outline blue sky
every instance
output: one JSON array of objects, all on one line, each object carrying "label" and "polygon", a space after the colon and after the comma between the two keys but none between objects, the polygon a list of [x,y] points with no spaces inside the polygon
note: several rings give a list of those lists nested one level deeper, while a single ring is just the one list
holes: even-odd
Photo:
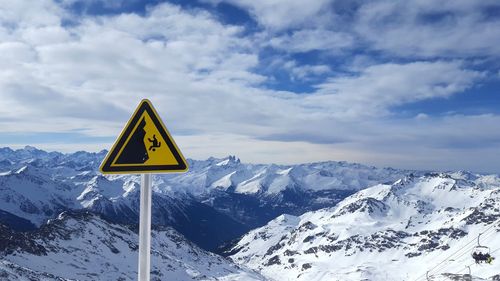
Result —
[{"label": "blue sky", "polygon": [[69,151],[84,150],[96,151],[110,147],[141,98],[149,98],[157,108],[185,155],[197,159],[235,154],[247,162],[296,163],[329,160],[345,160],[376,165],[418,169],[465,170],[500,173],[500,3],[496,1],[432,1],[428,0],[394,1],[205,0],[199,1],[44,0],[40,1],[0,1],[0,145],[15,147],[33,145],[50,150]]}]

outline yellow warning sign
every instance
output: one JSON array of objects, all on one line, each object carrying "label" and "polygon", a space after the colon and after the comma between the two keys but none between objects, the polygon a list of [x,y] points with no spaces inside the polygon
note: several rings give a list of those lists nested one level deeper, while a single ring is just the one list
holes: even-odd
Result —
[{"label": "yellow warning sign", "polygon": [[188,168],[186,161],[149,100],[143,99],[139,105],[101,165],[100,170],[103,174],[110,174],[149,173],[176,172],[185,172]]}]

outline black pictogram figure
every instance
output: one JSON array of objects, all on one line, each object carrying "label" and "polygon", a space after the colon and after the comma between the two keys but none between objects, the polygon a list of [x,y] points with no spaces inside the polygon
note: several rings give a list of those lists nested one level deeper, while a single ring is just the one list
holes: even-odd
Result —
[{"label": "black pictogram figure", "polygon": [[123,151],[116,161],[117,164],[141,164],[148,160],[148,154],[143,140],[146,133],[144,127],[147,125],[143,117],[138,126],[136,130],[132,135],[129,141],[125,147],[124,147]]},{"label": "black pictogram figure", "polygon": [[157,140],[155,135],[153,135],[153,139],[148,138],[148,141],[152,143],[148,150],[156,151],[155,150],[155,148],[159,148],[161,146],[161,142],[157,142],[159,141]]}]

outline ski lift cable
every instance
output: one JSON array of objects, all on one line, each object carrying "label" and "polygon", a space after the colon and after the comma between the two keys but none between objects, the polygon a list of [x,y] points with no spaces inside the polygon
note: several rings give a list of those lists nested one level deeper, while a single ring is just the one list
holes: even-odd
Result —
[{"label": "ski lift cable", "polygon": [[445,259],[439,264],[434,267],[430,271],[437,273],[443,270],[449,266],[451,261],[453,261],[465,255],[469,255],[470,250],[475,246],[471,245],[469,246],[465,246],[460,249],[457,251],[452,255]]},{"label": "ski lift cable", "polygon": [[[447,262],[454,256],[458,254],[459,254],[459,257],[463,255],[461,252],[463,252],[468,253],[470,248],[471,250],[474,246],[469,244],[471,244],[476,240],[472,241],[471,241],[462,246],[456,251],[444,259],[439,263],[429,270],[429,272],[434,271],[438,271],[442,268],[440,267],[446,266],[445,263],[446,262]],[[446,252],[442,252],[439,256],[434,259],[440,260],[442,258],[441,257],[445,256]],[[423,278],[424,276],[420,277]]]},{"label": "ski lift cable", "polygon": [[[463,248],[464,252],[459,255],[452,260],[448,260],[451,262],[449,263],[445,263],[438,269],[433,270],[436,272],[436,273],[440,271],[445,271],[444,269],[453,265],[453,261],[457,261],[457,260],[465,255],[469,255],[470,254],[470,250],[475,248],[475,246],[474,246],[471,248],[470,246],[468,247]],[[486,232],[487,231],[483,232],[483,240],[486,240],[490,238],[495,232],[490,232],[485,235],[484,235]]]},{"label": "ski lift cable", "polygon": [[491,251],[491,255],[492,254],[500,250],[500,247],[498,248],[493,251]]},{"label": "ski lift cable", "polygon": [[[474,243],[476,239],[474,238],[473,240],[464,245],[459,249],[453,253],[429,270],[427,272],[438,271],[444,266],[443,264],[448,261],[451,258],[457,254],[463,251],[464,251],[464,255],[466,253],[468,253],[470,247],[471,250],[474,246],[468,246],[473,243]],[[425,279],[426,275],[427,274],[422,274],[422,275],[418,277],[415,281],[422,279]],[[459,255],[462,256],[463,254]]]},{"label": "ski lift cable", "polygon": [[[462,270],[457,271],[457,273],[459,273],[465,270],[467,270],[467,268],[474,265],[475,264],[477,263],[474,262],[470,264],[465,266],[465,268],[460,269]],[[496,249],[491,252],[492,254],[496,252],[500,251],[500,247]]]},{"label": "ski lift cable", "polygon": [[[452,257],[458,253],[465,250],[467,248],[474,248],[469,246],[471,243],[476,242],[476,238],[474,238],[452,254],[432,268],[427,272],[429,272],[433,271],[447,261]],[[497,221],[493,223],[482,232],[481,231],[481,235],[483,235],[492,229],[499,221],[500,223],[500,219],[497,219]],[[421,279],[426,278],[426,272],[415,279],[414,281],[417,281]],[[462,256],[466,253],[464,253],[457,257],[457,258]],[[489,233],[488,236],[490,235]]]},{"label": "ski lift cable", "polygon": [[[475,239],[471,242],[470,242],[463,246],[458,250],[444,259],[439,263],[428,271],[429,272],[439,272],[442,268],[446,267],[446,264],[445,263],[449,261],[450,258],[459,253],[463,251],[464,251],[464,253],[459,255],[461,256],[469,252],[473,247],[471,244],[471,246],[467,246],[470,244],[475,241]],[[426,279],[426,275],[427,273],[421,275],[413,281],[424,280]]]},{"label": "ski lift cable", "polygon": [[457,274],[461,273],[463,271],[468,270],[469,267],[474,265],[476,263],[474,262],[470,264],[466,266],[464,266],[466,267],[457,272]]},{"label": "ski lift cable", "polygon": [[[467,269],[477,263],[474,262],[470,264],[465,266],[465,267],[458,271],[457,270],[457,274],[461,273],[463,271],[467,270]],[[452,263],[448,264],[446,264],[446,265],[435,271],[437,271],[438,272],[444,269],[448,266],[452,265]],[[495,233],[493,232],[486,234],[485,237],[483,238],[485,241],[487,236],[488,237]],[[492,254],[500,250],[500,248],[498,248],[494,250],[490,253]],[[463,254],[457,257],[458,258],[459,258],[463,256]],[[456,259],[452,261],[457,261],[457,259]],[[436,274],[434,274],[430,276],[434,276]],[[485,232],[482,233],[486,233],[486,230]]]},{"label": "ski lift cable", "polygon": [[[461,257],[466,254],[468,254],[470,250],[474,248],[475,246],[476,245],[472,246],[469,245],[477,240],[475,238],[468,243],[464,245],[458,250],[446,258],[439,264],[438,264],[433,268],[428,271],[434,271],[439,265],[444,263],[449,260],[454,256],[458,254],[457,258]],[[493,225],[491,225],[482,232],[481,231],[480,235],[484,235],[482,239],[487,239],[494,232],[490,233],[487,233],[492,230]],[[439,258],[443,255],[441,255],[437,257]],[[463,251],[465,253],[460,253]],[[444,251],[443,254],[445,253]]]},{"label": "ski lift cable", "polygon": [[[466,266],[461,270],[456,273],[461,273],[463,271],[468,269],[468,267],[472,266],[477,263],[474,262]],[[491,252],[491,254],[496,253],[494,252],[500,251],[500,247],[496,249]]]},{"label": "ski lift cable", "polygon": [[[452,256],[459,253],[455,253],[448,257],[450,259],[449,262],[451,263],[444,263],[440,266],[434,268],[430,271],[434,271],[434,275],[441,271],[444,273],[445,272],[449,270],[444,270],[453,265],[454,265],[453,261],[455,261],[465,255],[468,255],[471,248],[471,246],[469,246],[463,248],[464,252],[460,254],[456,257],[453,259],[451,259]],[[495,226],[496,222],[489,227],[479,235],[483,235],[483,240],[488,240],[494,233],[495,235],[495,231],[490,231],[493,230],[493,226]],[[491,253],[498,251],[499,249],[496,250]],[[473,246],[472,249],[475,247],[477,246]],[[476,263],[472,263],[471,265],[472,265]]]},{"label": "ski lift cable", "polygon": [[[463,253],[461,253],[453,259],[452,260],[450,255],[449,260],[444,260],[450,262],[448,263],[444,263],[440,266],[429,271],[434,271],[434,275],[441,271],[445,272],[445,269],[453,265],[453,261],[455,261],[465,255],[469,255],[470,254],[470,250],[471,250],[476,246],[470,246],[462,248]],[[490,238],[495,232],[491,232],[487,233],[490,229],[488,229],[481,233],[484,235],[483,240],[486,240]],[[458,253],[462,251],[457,251],[457,253]],[[488,233],[485,235],[483,234]]]},{"label": "ski lift cable", "polygon": [[[437,268],[436,268],[432,270],[433,274],[433,276],[438,274],[441,272],[446,272],[448,268],[454,264],[453,262],[457,259],[464,255],[468,254],[469,250],[469,248],[465,248],[465,252],[461,254],[455,259],[447,260]],[[470,249],[472,249],[471,247]]]},{"label": "ski lift cable", "polygon": [[[477,263],[474,262],[470,264],[463,269],[458,272],[459,273],[462,271],[466,270],[468,266],[469,267],[472,266]],[[492,254],[500,250],[500,247],[496,249],[491,252],[491,254]]]}]

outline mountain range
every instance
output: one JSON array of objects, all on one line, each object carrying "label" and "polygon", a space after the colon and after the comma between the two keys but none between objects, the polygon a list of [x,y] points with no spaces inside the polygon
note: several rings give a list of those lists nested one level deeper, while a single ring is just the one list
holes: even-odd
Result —
[{"label": "mountain range", "polygon": [[[499,262],[475,264],[470,254],[477,244],[486,245],[493,256],[500,256],[500,179],[498,175],[483,175],[466,172],[431,172],[380,168],[351,163],[333,161],[295,165],[257,164],[244,164],[234,155],[222,159],[188,160],[190,171],[183,174],[154,175],[153,180],[153,220],[152,280],[415,280],[500,280]],[[101,175],[97,169],[107,151],[92,153],[82,151],[68,154],[44,151],[28,146],[22,149],[0,148],[0,280],[132,280],[136,279],[137,231],[140,175]]]},{"label": "mountain range", "polygon": [[[171,226],[204,249],[213,250],[225,242],[238,237],[251,229],[262,225],[284,213],[296,215],[334,205],[347,196],[365,187],[382,182],[395,180],[409,172],[387,168],[378,168],[343,162],[329,162],[295,165],[267,165],[245,164],[232,155],[223,159],[212,158],[202,161],[188,159],[189,172],[182,174],[154,175],[152,224]],[[0,211],[0,221],[17,230],[33,229],[63,211],[85,209],[101,214],[111,221],[121,223],[137,223],[139,206],[140,175],[122,175],[104,176],[98,172],[98,167],[107,151],[97,153],[79,152],[68,154],[48,152],[28,146],[22,149],[14,150],[7,148],[0,148]]]}]

